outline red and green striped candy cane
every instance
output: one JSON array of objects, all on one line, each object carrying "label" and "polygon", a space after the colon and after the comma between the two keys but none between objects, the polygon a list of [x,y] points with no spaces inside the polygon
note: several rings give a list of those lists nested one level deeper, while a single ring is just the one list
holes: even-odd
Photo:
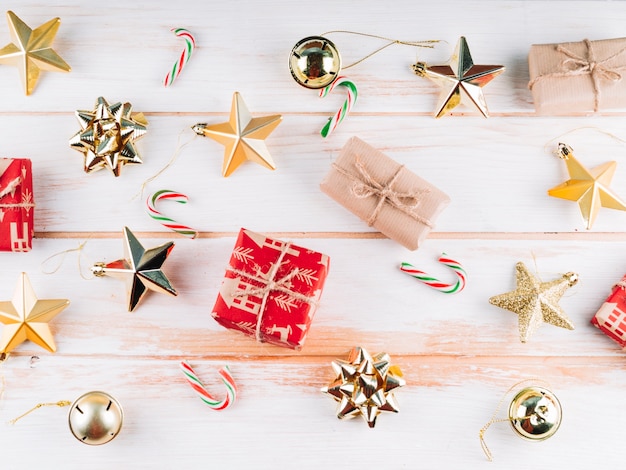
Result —
[{"label": "red and green striped candy cane", "polygon": [[180,364],[181,369],[188,383],[204,403],[212,409],[218,411],[224,410],[233,404],[236,400],[238,391],[237,386],[227,365],[217,371],[226,388],[227,393],[225,398],[221,400],[214,398],[207,390],[196,374],[193,368],[189,365],[187,361],[182,361]]},{"label": "red and green striped candy cane", "polygon": [[156,191],[146,199],[146,208],[148,213],[152,219],[160,223],[165,227],[185,236],[193,239],[198,235],[198,231],[188,226],[180,224],[173,219],[164,215],[156,209],[156,202],[163,199],[170,200],[183,204],[187,204],[188,198],[185,194],[166,189]]},{"label": "red and green striped candy cane", "polygon": [[408,274],[428,286],[443,293],[450,294],[457,293],[463,290],[466,284],[466,280],[467,274],[461,263],[448,257],[444,252],[438,260],[439,262],[453,270],[457,277],[456,283],[445,283],[434,277],[416,268],[410,264],[405,262],[401,263],[400,270]]},{"label": "red and green striped candy cane", "polygon": [[339,76],[334,82],[319,91],[319,96],[323,98],[332,92],[335,87],[340,86],[344,87],[348,90],[348,95],[342,106],[334,115],[329,118],[327,123],[320,132],[323,138],[325,138],[336,129],[336,128],[344,119],[350,111],[357,100],[358,94],[357,88],[355,84],[345,76]]},{"label": "red and green striped candy cane", "polygon": [[176,36],[184,39],[186,44],[178,59],[174,64],[170,72],[164,77],[164,87],[171,86],[178,77],[186,64],[190,59],[195,48],[195,38],[189,31],[183,28],[174,28],[170,30],[175,33]]}]

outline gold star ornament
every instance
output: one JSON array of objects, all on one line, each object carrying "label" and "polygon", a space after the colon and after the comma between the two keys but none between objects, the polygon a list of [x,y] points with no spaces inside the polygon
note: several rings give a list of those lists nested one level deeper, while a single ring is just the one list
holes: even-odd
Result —
[{"label": "gold star ornament", "polygon": [[70,302],[66,299],[52,299],[38,300],[26,273],[21,273],[12,301],[0,301],[0,322],[4,324],[0,338],[0,353],[8,353],[28,339],[50,352],[56,352],[56,346],[48,322],[66,308]]},{"label": "gold star ornament", "polygon": [[441,89],[439,101],[434,115],[439,118],[447,114],[462,102],[471,103],[479,110],[484,117],[489,116],[486,102],[483,93],[482,88],[496,77],[505,71],[505,67],[501,65],[474,65],[465,37],[461,37],[451,58],[447,65],[429,66],[423,62],[418,62],[412,66],[415,73],[420,76],[428,78],[437,84]]},{"label": "gold star ornament", "polygon": [[570,272],[564,275],[559,279],[548,282],[541,282],[529,272],[527,268],[522,262],[517,262],[516,267],[516,290],[504,294],[493,296],[488,300],[491,304],[518,314],[519,333],[521,342],[525,343],[539,326],[545,322],[563,328],[573,330],[574,326],[558,303],[567,289],[576,284],[578,280],[577,274]]},{"label": "gold star ornament", "polygon": [[124,227],[125,244],[124,245],[126,258],[117,260],[107,264],[103,263],[97,263],[92,267],[92,271],[96,277],[108,276],[123,280],[127,283],[128,301],[128,311],[132,312],[143,298],[148,290],[175,296],[177,292],[161,269],[174,246],[172,241],[147,250],[141,244],[128,227]]},{"label": "gold star ornament", "polygon": [[320,390],[329,395],[339,403],[336,416],[340,419],[351,418],[360,414],[371,429],[375,426],[377,416],[383,411],[397,413],[399,410],[394,395],[395,390],[405,385],[406,383],[399,368],[390,364],[390,356],[386,353],[380,353],[372,357],[366,350],[360,347],[355,347],[349,352],[348,361],[338,360],[332,362],[332,366],[337,375],[336,379],[329,385]]},{"label": "gold star ornament", "polygon": [[60,25],[60,18],[54,18],[33,30],[12,12],[7,11],[7,20],[13,42],[0,49],[0,64],[5,64],[17,67],[25,90],[26,95],[31,95],[36,85],[41,71],[59,71],[68,72],[72,69],[51,47]]},{"label": "gold star ornament", "polygon": [[226,177],[233,173],[241,163],[247,160],[253,161],[272,170],[276,168],[273,160],[264,141],[282,121],[282,115],[275,115],[253,118],[239,93],[234,92],[229,121],[211,126],[204,123],[195,124],[192,128],[198,135],[209,137],[224,145],[225,149],[222,170],[222,175]]},{"label": "gold star ornament", "polygon": [[100,170],[106,167],[117,177],[120,175],[122,167],[127,164],[139,164],[143,163],[135,146],[134,142],[144,136],[147,131],[148,122],[142,113],[132,113],[132,105],[128,103],[117,103],[110,105],[102,96],[96,100],[94,111],[76,111],[76,116],[82,129],[69,140],[70,147],[84,154],[84,171],[88,173]]},{"label": "gold star ornament", "polygon": [[626,205],[609,187],[618,165],[615,161],[608,162],[590,170],[585,167],[574,157],[572,148],[565,144],[559,142],[558,147],[559,156],[565,161],[570,179],[563,183],[548,190],[548,195],[577,202],[586,225],[586,229],[591,229],[601,207],[625,211]]}]

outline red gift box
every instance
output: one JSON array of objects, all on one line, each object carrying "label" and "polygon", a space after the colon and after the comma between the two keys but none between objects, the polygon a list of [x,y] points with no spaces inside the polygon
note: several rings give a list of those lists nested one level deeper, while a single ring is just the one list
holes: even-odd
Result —
[{"label": "red gift box", "polygon": [[212,313],[216,321],[226,328],[237,330],[255,338],[259,341],[299,350],[304,342],[323,289],[329,266],[329,259],[327,255],[286,242],[282,242],[242,228],[232,253],[230,261]]},{"label": "red gift box", "polygon": [[622,348],[626,349],[626,274],[613,288],[611,293],[604,303],[592,319],[591,323],[612,339],[618,343]]},{"label": "red gift box", "polygon": [[34,230],[34,206],[31,161],[27,159],[0,158],[0,251],[26,252],[31,250]]}]

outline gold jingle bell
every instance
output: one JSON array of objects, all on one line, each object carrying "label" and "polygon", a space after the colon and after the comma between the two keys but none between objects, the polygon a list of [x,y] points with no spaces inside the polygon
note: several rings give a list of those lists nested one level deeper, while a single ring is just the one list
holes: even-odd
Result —
[{"label": "gold jingle bell", "polygon": [[97,391],[93,391],[84,394],[75,401],[71,406],[69,414],[69,426],[72,433],[79,441],[89,445],[99,445],[107,443],[116,437],[121,429],[123,421],[123,411],[118,401],[107,393]]},{"label": "gold jingle bell", "polygon": [[540,441],[551,437],[558,429],[561,424],[562,414],[561,404],[555,395],[550,391],[544,388],[537,386],[532,386],[523,389],[514,397],[509,407],[508,413],[509,419],[514,430],[522,437],[529,440]]},{"label": "gold jingle bell", "polygon": [[293,48],[290,54],[289,61],[289,68],[293,77],[297,83],[307,88],[316,89],[323,88],[331,84],[337,77],[341,68],[341,57],[336,47],[332,41],[320,36],[310,36],[299,41]]}]

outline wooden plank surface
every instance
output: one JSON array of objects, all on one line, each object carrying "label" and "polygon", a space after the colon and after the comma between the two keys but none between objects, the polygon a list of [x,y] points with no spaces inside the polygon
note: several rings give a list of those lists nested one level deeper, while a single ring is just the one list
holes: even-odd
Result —
[{"label": "wooden plank surface", "polygon": [[[563,163],[551,153],[559,139],[570,144],[587,167],[618,160],[613,189],[626,198],[626,109],[608,110],[593,116],[536,117],[528,87],[527,53],[531,44],[622,37],[626,3],[609,1],[548,1],[332,2],[323,0],[307,6],[279,0],[268,2],[129,2],[111,0],[97,9],[91,1],[67,0],[61,3],[25,1],[7,6],[33,28],[57,15],[63,20],[54,47],[73,67],[71,74],[43,73],[33,96],[23,97],[15,68],[0,66],[0,139],[2,156],[31,158],[34,166],[37,234],[31,253],[0,253],[0,300],[11,298],[19,272],[28,272],[39,298],[70,298],[71,306],[50,323],[59,350],[53,355],[28,342],[17,348],[0,368],[5,387],[0,404],[0,468],[201,468],[231,465],[235,468],[397,467],[402,468],[526,468],[531,465],[575,467],[622,464],[626,455],[618,440],[625,416],[619,405],[626,381],[623,351],[588,322],[624,271],[626,213],[603,209],[593,229],[586,231],[575,203],[547,197],[547,189],[568,178]],[[259,343],[217,326],[210,314],[237,231],[243,226],[287,239],[330,255],[331,267],[321,304],[301,353]],[[452,200],[422,248],[412,253],[384,237],[321,193],[318,186],[347,139],[356,134],[449,194]],[[326,140],[317,131],[345,97],[338,91],[323,100],[292,82],[286,63],[290,48],[302,37],[337,29],[367,32],[406,40],[443,39],[433,51],[394,46],[345,72],[358,83],[359,100],[351,116]],[[333,378],[330,362],[356,345],[389,353],[403,371],[408,385],[397,393],[402,412],[380,418],[374,431],[359,421],[337,421],[334,403],[318,391]],[[73,111],[91,108],[98,95],[113,101],[129,101],[151,121],[147,135],[137,144],[146,163],[125,169],[117,180],[105,172],[84,175],[80,156],[66,142],[79,128]],[[484,89],[492,117],[485,120],[469,107],[437,121],[431,117],[438,89],[409,70],[416,59],[444,64],[460,35],[466,36],[476,64],[504,64],[508,70]],[[280,112],[285,120],[267,141],[278,168],[272,173],[250,162],[227,178],[221,178],[222,146],[208,139],[194,138],[190,127],[197,122],[219,123],[227,119],[233,92],[238,90],[255,116]],[[532,376],[549,382],[564,406],[564,422],[557,435],[540,444],[517,439],[506,423],[495,424],[486,435],[496,461],[489,465],[480,448],[477,435],[510,385]],[[173,239],[176,245],[164,269],[180,293],[176,298],[150,294],[133,315],[126,312],[124,284],[111,279],[83,279],[92,263],[122,257],[121,232],[127,224],[148,247]],[[544,324],[526,345],[518,341],[517,316],[488,304],[489,296],[513,290],[515,262],[522,261],[544,281],[574,270],[581,277],[560,303],[577,327],[572,332]],[[14,426],[3,424],[39,402],[71,399],[96,388],[110,392],[123,404],[126,419],[121,435],[102,448],[77,443],[68,431],[66,410],[45,407]],[[227,362],[242,389],[238,403],[221,414],[206,409],[185,384],[177,365],[187,358],[213,390],[218,391],[216,369]],[[201,229],[200,238],[191,241],[165,231],[145,214],[144,196],[161,187],[181,190],[191,199],[185,207],[166,206],[181,221]],[[442,250],[462,261],[470,274],[466,290],[452,297],[435,292],[399,272],[397,265],[404,260],[446,279],[451,275],[435,262]],[[194,33],[200,46],[178,82],[167,90],[160,82],[183,44],[168,29],[183,26]],[[336,33],[333,38],[348,64],[379,46],[382,42]],[[166,165],[181,144],[187,143],[176,161],[139,196],[143,182]],[[61,265],[45,259],[87,241],[80,255],[69,253]],[[6,23],[0,20],[0,46],[10,41]]]}]

